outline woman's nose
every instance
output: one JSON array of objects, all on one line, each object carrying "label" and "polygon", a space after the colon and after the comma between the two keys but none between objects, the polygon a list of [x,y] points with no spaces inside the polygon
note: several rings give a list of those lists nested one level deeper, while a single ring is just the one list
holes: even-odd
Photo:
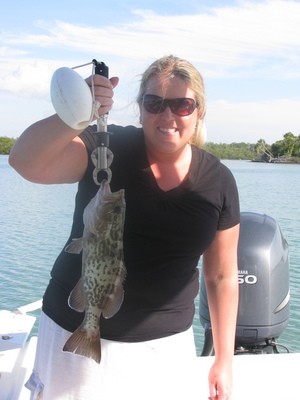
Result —
[{"label": "woman's nose", "polygon": [[174,117],[174,115],[169,106],[168,104],[165,109],[161,114],[163,118],[168,119],[173,119]]}]

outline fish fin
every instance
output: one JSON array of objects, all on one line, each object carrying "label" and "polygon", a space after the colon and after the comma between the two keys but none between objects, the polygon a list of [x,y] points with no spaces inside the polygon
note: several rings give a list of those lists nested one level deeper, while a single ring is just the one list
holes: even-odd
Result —
[{"label": "fish fin", "polygon": [[84,239],[83,238],[79,238],[77,239],[72,239],[72,242],[68,245],[65,247],[65,251],[69,253],[79,254],[82,251],[83,247],[83,243]]},{"label": "fish fin", "polygon": [[82,324],[70,337],[66,342],[63,348],[63,351],[68,352],[90,358],[94,360],[99,364],[101,360],[101,351],[100,336],[100,332],[99,327],[96,332],[92,334],[88,333]]},{"label": "fish fin", "polygon": [[83,286],[83,282],[82,278],[80,278],[73,290],[71,292],[68,299],[68,303],[71,308],[79,312],[83,312],[85,309],[84,295]]},{"label": "fish fin", "polygon": [[103,308],[102,313],[103,317],[107,319],[113,317],[119,310],[120,309],[123,302],[124,297],[123,282],[125,278],[127,272],[123,262],[122,255],[121,255],[119,268],[119,272],[116,278],[115,284],[115,288],[114,292],[110,294],[106,303],[104,307]]},{"label": "fish fin", "polygon": [[102,313],[103,317],[107,319],[113,317],[119,310],[123,302],[124,296],[124,291],[122,286],[121,285],[117,287],[116,292],[110,295],[102,311]]}]

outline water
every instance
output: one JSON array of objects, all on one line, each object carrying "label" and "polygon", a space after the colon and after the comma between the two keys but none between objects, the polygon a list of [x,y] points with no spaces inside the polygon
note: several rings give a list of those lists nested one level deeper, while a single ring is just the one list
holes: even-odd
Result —
[{"label": "water", "polygon": [[[8,164],[8,156],[0,155],[0,162],[0,249],[0,309],[14,310],[18,307],[37,300],[42,297],[50,277],[50,272],[54,261],[68,237],[72,220],[74,205],[74,201],[77,185],[39,185],[28,182],[18,175]],[[38,320],[33,330],[33,334],[37,333]],[[39,317],[39,312],[34,312],[35,317]]]},{"label": "water", "polygon": [[[8,156],[0,156],[0,205],[1,209],[0,224],[0,309],[13,310],[20,306],[37,300],[41,298],[47,285],[54,260],[64,244],[69,234],[73,213],[75,196],[77,185],[38,185],[26,181],[17,174],[8,164]],[[300,192],[298,186],[300,171],[300,165],[272,165],[233,160],[235,161],[222,161],[228,166],[235,176],[239,190],[241,211],[251,211],[269,215],[277,220],[283,234],[289,245],[290,265],[291,306],[289,325],[279,339],[279,343],[287,345],[291,352],[300,352],[300,268],[300,228]],[[194,320],[194,329],[198,355],[200,354],[203,343],[203,330],[198,317],[198,302],[196,302],[196,312]],[[37,334],[39,312],[35,312],[37,320],[32,334]]]}]

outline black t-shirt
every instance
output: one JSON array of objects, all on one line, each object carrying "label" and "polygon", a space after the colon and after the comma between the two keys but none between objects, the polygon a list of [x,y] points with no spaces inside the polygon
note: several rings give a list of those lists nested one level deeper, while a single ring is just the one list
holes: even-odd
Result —
[{"label": "black t-shirt", "polygon": [[[122,127],[111,125],[108,130],[113,133],[110,137],[110,148],[113,153],[111,191],[125,189],[126,211],[124,231],[124,257],[127,274],[124,284],[124,302],[116,315],[109,319],[100,318],[100,330],[102,338],[124,341],[144,341],[167,336],[184,331],[192,325],[194,313],[194,301],[199,289],[197,264],[201,255],[214,239],[217,230],[227,229],[239,223],[240,218],[238,196],[235,181],[230,171],[215,157],[192,145],[192,160],[187,179],[178,187],[166,192],[160,189],[150,167],[147,157],[142,129],[134,127]],[[82,321],[84,313],[79,313],[69,308],[67,298],[81,276],[81,255],[69,254],[63,250],[57,259],[51,273],[52,277],[44,297],[43,308],[44,312],[64,329],[74,331]],[[86,146],[89,156],[89,164],[83,179],[79,182],[72,229],[68,243],[74,238],[82,237],[83,229],[82,215],[84,209],[99,188],[94,182],[92,175],[94,167],[90,159],[90,153],[95,149],[95,127],[90,127],[80,135]]]}]

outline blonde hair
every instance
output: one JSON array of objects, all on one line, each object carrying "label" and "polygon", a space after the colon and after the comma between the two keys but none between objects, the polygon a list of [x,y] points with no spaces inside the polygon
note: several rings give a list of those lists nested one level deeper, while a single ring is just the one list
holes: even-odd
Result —
[{"label": "blonde hair", "polygon": [[142,76],[140,84],[140,89],[137,98],[138,105],[142,103],[142,99],[146,91],[148,80],[154,76],[163,75],[167,78],[178,77],[184,81],[195,93],[196,101],[198,105],[199,114],[200,116],[194,132],[190,139],[190,143],[198,147],[202,147],[204,144],[206,136],[203,121],[206,111],[206,103],[204,85],[202,77],[198,70],[189,62],[183,59],[181,59],[172,55],[168,55],[161,58],[152,63],[146,70]]}]

